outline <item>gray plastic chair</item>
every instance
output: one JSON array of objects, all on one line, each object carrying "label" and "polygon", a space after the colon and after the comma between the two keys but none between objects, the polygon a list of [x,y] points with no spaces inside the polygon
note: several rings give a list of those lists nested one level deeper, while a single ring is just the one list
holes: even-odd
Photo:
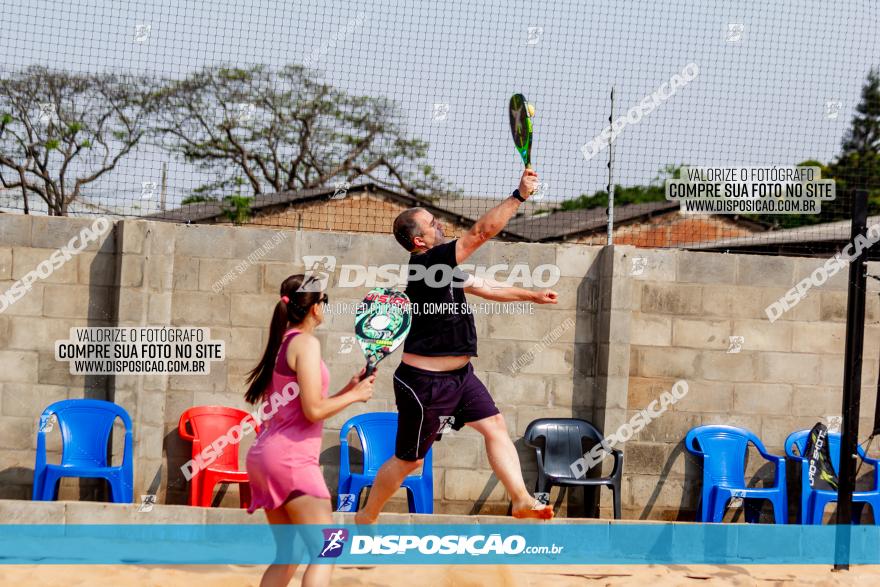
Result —
[{"label": "gray plastic chair", "polygon": [[623,452],[616,449],[611,449],[611,456],[615,459],[610,477],[598,478],[576,478],[570,466],[576,461],[584,457],[584,438],[601,444],[605,437],[588,421],[571,418],[542,418],[532,421],[528,426],[524,435],[525,443],[536,450],[538,473],[535,491],[549,493],[553,486],[568,487],[584,487],[584,502],[586,508],[588,487],[606,486],[612,490],[614,519],[621,519],[621,480],[623,464]]}]

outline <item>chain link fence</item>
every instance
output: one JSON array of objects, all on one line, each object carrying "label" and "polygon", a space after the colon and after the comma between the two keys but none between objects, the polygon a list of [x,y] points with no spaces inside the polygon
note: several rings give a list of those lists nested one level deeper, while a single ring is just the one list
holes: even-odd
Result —
[{"label": "chain link fence", "polygon": [[735,9],[684,1],[671,4],[561,2],[539,9],[524,3],[447,3],[414,8],[395,2],[293,6],[250,0],[232,6],[154,1],[82,6],[50,0],[7,7],[0,74],[0,209],[7,213],[140,217],[178,222],[254,224],[301,229],[389,233],[393,218],[406,207],[425,206],[445,223],[448,233],[458,235],[516,188],[523,165],[512,144],[506,109],[510,95],[522,92],[534,106],[532,160],[542,184],[499,237],[510,241],[608,243],[723,251],[823,255],[846,244],[853,189],[869,191],[869,225],[880,219],[880,45],[876,2],[854,2],[843,7],[812,1],[797,7],[798,16],[758,1],[739,4]]}]

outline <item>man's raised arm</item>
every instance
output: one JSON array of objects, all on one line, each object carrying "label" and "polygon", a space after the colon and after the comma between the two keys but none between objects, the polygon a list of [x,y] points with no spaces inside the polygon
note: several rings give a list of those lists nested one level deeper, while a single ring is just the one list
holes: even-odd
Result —
[{"label": "man's raised arm", "polygon": [[[460,265],[481,246],[502,231],[522,203],[512,195],[484,214],[456,243],[456,260]],[[537,173],[530,169],[526,169],[521,177],[519,188],[519,192],[522,198],[526,199],[537,189],[538,179]]]}]

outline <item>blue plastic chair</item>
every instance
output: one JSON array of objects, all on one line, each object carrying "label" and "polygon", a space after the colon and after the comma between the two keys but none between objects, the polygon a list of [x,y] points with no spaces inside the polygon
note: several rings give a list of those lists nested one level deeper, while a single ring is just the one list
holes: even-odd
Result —
[{"label": "blue plastic chair", "polygon": [[[103,478],[107,480],[111,490],[112,501],[116,503],[133,503],[132,421],[126,411],[118,405],[107,401],[87,399],[73,399],[56,402],[46,408],[40,418],[40,427],[37,437],[37,446],[32,499],[36,501],[52,501],[56,499],[58,482],[62,477]],[[57,418],[62,438],[62,456],[60,465],[46,464],[45,427],[53,414]],[[125,424],[125,441],[122,465],[118,467],[109,466],[107,457],[108,445],[114,421],[118,416]]]},{"label": "blue plastic chair", "polygon": [[[693,454],[702,457],[703,471],[702,501],[699,522],[721,522],[728,503],[732,498],[742,498],[745,506],[745,520],[750,523],[758,522],[761,500],[768,500],[772,503],[775,523],[780,524],[788,523],[785,458],[767,453],[759,438],[748,430],[722,425],[709,425],[694,428],[688,432],[685,442],[686,449]],[[754,444],[762,457],[777,465],[773,488],[749,488],[745,480],[745,460],[749,442]]]},{"label": "blue plastic chair", "polygon": [[[813,489],[809,482],[809,460],[803,457],[810,430],[805,429],[791,433],[785,441],[785,451],[787,456],[799,462],[801,469],[801,487],[800,506],[797,519],[798,523],[816,525],[821,525],[825,508],[828,503],[837,502],[837,492],[832,490]],[[870,491],[856,491],[853,495],[852,522],[858,525],[865,504],[871,505],[875,525],[880,525],[880,461],[867,456],[862,446],[857,445],[858,454],[865,463],[874,467],[874,489]],[[828,433],[828,446],[834,471],[839,475],[839,462],[841,435],[837,433]],[[798,454],[794,454],[794,447],[798,448]]]},{"label": "blue plastic chair", "polygon": [[[338,489],[338,510],[343,511],[357,511],[362,489],[372,486],[381,465],[394,455],[398,415],[394,412],[379,412],[358,415],[351,418],[340,429],[340,465]],[[407,490],[409,513],[433,513],[433,496],[432,447],[424,458],[421,474],[407,477],[401,485]],[[353,473],[350,468],[348,434],[353,427],[356,431],[363,449],[363,473]],[[345,495],[354,495],[353,503],[343,503]]]}]

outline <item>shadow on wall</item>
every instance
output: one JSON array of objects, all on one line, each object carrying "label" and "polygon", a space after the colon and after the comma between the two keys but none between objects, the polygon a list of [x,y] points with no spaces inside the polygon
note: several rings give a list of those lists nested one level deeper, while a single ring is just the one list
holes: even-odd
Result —
[{"label": "shadow on wall", "polygon": [[[115,290],[109,286],[116,282],[116,270],[114,262],[116,228],[114,227],[89,265],[86,325],[90,327],[115,325],[116,301]],[[113,376],[101,375],[82,375],[82,385],[70,385],[69,363],[56,361],[53,348],[39,350],[38,384],[57,385],[68,387],[66,397],[113,401],[112,393],[115,383]],[[110,501],[109,485],[103,480],[84,478],[63,478],[59,483],[58,496],[63,499],[77,499],[81,501]],[[15,466],[0,471],[0,498],[31,499],[33,483],[33,464],[27,467]],[[114,465],[121,464],[124,430],[121,422],[117,418],[108,448],[108,461]],[[61,446],[60,433],[56,431],[47,433],[47,463],[59,465],[61,458]],[[64,309],[52,306],[67,304],[71,301],[46,299],[46,285],[42,284],[44,291],[44,316],[66,316]],[[47,405],[33,405],[33,425],[29,434],[36,435],[40,416]],[[83,260],[79,257],[75,257],[66,262],[76,264]],[[115,457],[113,447],[120,447]],[[36,440],[32,438],[32,448],[36,447]]]},{"label": "shadow on wall", "polygon": [[[677,459],[682,455],[685,459],[685,471],[680,502],[674,521],[694,521],[701,506],[702,477],[703,471],[699,460],[686,450],[683,441],[677,444],[671,453],[660,474],[659,481],[639,516],[641,520],[650,519],[656,502],[664,487]],[[789,508],[787,523],[795,523],[800,496],[800,471],[789,458],[787,465],[787,477],[786,482]],[[775,467],[773,463],[764,462],[746,481],[747,487],[769,487],[774,483]],[[729,507],[723,519],[724,522],[744,522],[744,509],[741,505],[737,507]],[[760,523],[774,523],[772,505],[766,500],[760,508]],[[861,475],[857,481],[857,489],[869,489],[873,487],[873,470]],[[869,507],[865,507],[862,512],[861,523],[866,524],[874,523]],[[757,458],[754,449],[750,447],[745,464],[747,472],[751,458]],[[826,524],[829,516],[834,516],[835,508],[832,504],[826,512]]]},{"label": "shadow on wall", "polygon": [[[109,234],[102,243],[89,267],[87,323],[88,327],[113,326],[118,325],[118,290],[109,285],[117,283],[116,250],[120,233],[115,223]],[[84,375],[83,398],[115,402],[116,376],[109,375]],[[89,499],[89,495],[96,496],[99,501],[110,501],[111,497],[109,485],[106,481],[91,479],[79,479],[79,500]],[[108,444],[108,462],[114,465],[121,465],[125,431],[121,421],[117,417]],[[62,363],[66,368],[68,363]]]},{"label": "shadow on wall", "polygon": [[[605,254],[604,250],[595,260],[577,290],[577,303],[575,340],[588,340],[593,341],[588,345],[575,345],[572,393],[573,417],[585,419],[591,423],[605,436],[609,431],[604,431],[597,412],[604,399],[604,392],[598,384],[599,374],[596,367],[599,363],[599,346],[601,325],[599,316],[600,310],[600,294],[601,264]],[[584,517],[600,517],[599,506],[602,489],[595,487],[588,487],[585,492],[569,492],[570,503],[572,493],[583,494],[582,512]],[[602,465],[592,468],[587,474],[592,478],[602,477]],[[592,449],[593,445],[583,446],[585,454]]]},{"label": "shadow on wall", "polygon": [[191,459],[192,445],[181,438],[176,427],[164,435],[163,444],[163,449],[165,456],[165,467],[167,474],[164,499],[163,503],[169,504],[184,505],[188,504],[189,494],[189,484],[182,471],[182,466]]},{"label": "shadow on wall", "polygon": [[[164,469],[168,472],[163,496],[160,492],[162,488],[162,468],[158,470],[150,484],[147,493],[157,495],[160,503],[172,505],[189,505],[189,482],[183,472],[183,466],[192,459],[192,444],[181,438],[176,426],[163,437],[163,452],[165,456],[165,462]],[[214,493],[212,501],[212,507],[221,506],[235,508],[240,507],[239,490],[238,484],[221,482],[214,487]],[[237,445],[239,449],[239,469],[244,471],[244,461],[249,447],[242,443]],[[135,500],[139,502],[141,497],[136,495]]]},{"label": "shadow on wall", "polygon": [[[331,503],[335,511],[336,508],[340,461],[340,446],[338,443],[338,430],[335,434],[337,440],[337,444],[324,449],[319,456],[319,463],[322,467],[323,475],[331,495]],[[359,445],[359,441],[356,433],[352,430],[349,435],[349,454],[351,471],[358,472],[363,470],[363,452]],[[361,507],[365,502],[367,492],[365,491],[361,497]]]},{"label": "shadow on wall", "polygon": [[[660,473],[658,481],[639,516],[640,520],[651,519],[651,514],[662,491],[667,484],[676,460],[682,456],[685,460],[684,477],[681,481],[681,498],[673,521],[695,521],[701,505],[701,497],[703,478],[703,469],[699,459],[687,451],[683,439],[675,445]],[[775,464],[765,462],[762,466],[753,473],[746,483],[750,487],[770,487],[774,481]],[[737,522],[743,521],[743,507],[729,509],[724,521]],[[768,502],[761,507],[761,522],[773,523],[772,508]],[[745,461],[746,472],[753,455],[753,450],[751,446]],[[792,496],[792,479],[789,472],[788,481],[788,495]],[[789,500],[790,516],[795,514],[790,500]]]},{"label": "shadow on wall", "polygon": [[0,499],[25,499],[29,500],[31,496],[33,480],[33,468],[23,467],[8,467],[0,472]]},{"label": "shadow on wall", "polygon": [[694,521],[696,512],[699,505],[699,494],[702,476],[702,466],[686,451],[683,440],[675,445],[660,473],[658,481],[639,516],[640,521],[649,519],[652,511],[668,479],[677,458],[683,456],[685,460],[685,469],[684,478],[682,482],[681,501],[678,507],[678,511],[674,521]]},{"label": "shadow on wall", "polygon": [[[576,293],[575,329],[572,357],[571,405],[568,417],[593,421],[596,401],[600,391],[596,383],[597,345],[593,341],[597,340],[598,278],[600,270],[597,259],[578,286]],[[592,487],[587,493],[587,500],[583,498],[584,492],[578,489],[555,488],[556,497],[550,496],[553,506],[560,516],[574,517],[579,515],[585,517],[598,515],[598,494]],[[528,490],[535,493],[537,480],[537,466],[534,449],[526,446],[521,436],[513,440],[520,458],[524,481]],[[499,511],[496,505],[489,502],[489,498],[500,482],[493,472],[468,514],[473,515],[482,514],[486,515],[511,514],[511,504],[507,503],[506,510]],[[516,357],[511,357],[510,364],[516,363]],[[558,324],[552,324],[548,330],[552,331]],[[588,343],[577,343],[582,340],[592,341]],[[516,433],[524,433],[524,429]]]}]

